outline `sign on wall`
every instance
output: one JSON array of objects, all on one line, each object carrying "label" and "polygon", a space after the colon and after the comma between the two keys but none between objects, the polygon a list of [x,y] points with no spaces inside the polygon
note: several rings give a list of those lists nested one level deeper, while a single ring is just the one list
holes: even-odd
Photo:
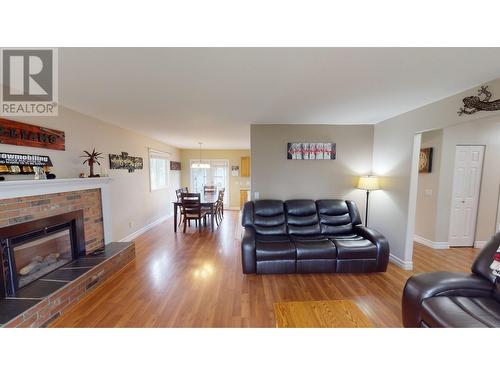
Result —
[{"label": "sign on wall", "polygon": [[21,146],[35,147],[58,150],[65,150],[65,133],[61,131],[24,123],[6,119],[0,119],[0,144],[9,144]]}]

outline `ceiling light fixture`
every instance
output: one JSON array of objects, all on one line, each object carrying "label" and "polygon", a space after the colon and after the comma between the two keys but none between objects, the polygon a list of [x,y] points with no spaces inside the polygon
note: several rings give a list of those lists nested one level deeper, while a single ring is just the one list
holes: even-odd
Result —
[{"label": "ceiling light fixture", "polygon": [[193,168],[200,169],[206,169],[210,168],[210,164],[206,163],[202,163],[202,142],[199,142],[200,152],[200,156],[199,161],[198,163],[194,163],[190,166]]}]

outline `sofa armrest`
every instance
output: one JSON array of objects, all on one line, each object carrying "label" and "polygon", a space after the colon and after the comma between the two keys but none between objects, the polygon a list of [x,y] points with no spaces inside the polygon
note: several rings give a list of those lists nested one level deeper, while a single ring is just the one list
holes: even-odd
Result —
[{"label": "sofa armrest", "polygon": [[367,239],[376,245],[377,249],[377,263],[376,272],[384,272],[386,271],[389,259],[389,252],[390,252],[388,240],[382,234],[375,230],[361,225],[354,226],[355,233]]},{"label": "sofa armrest", "polygon": [[247,274],[250,273],[256,273],[256,252],[255,233],[255,229],[252,227],[246,227],[243,236],[241,244],[242,254],[242,263],[243,273]]},{"label": "sofa armrest", "polygon": [[419,327],[421,322],[421,305],[424,299],[436,296],[464,296],[473,297],[490,296],[493,290],[493,284],[486,279],[472,274],[467,274],[451,272],[432,272],[412,276],[407,281],[403,291],[402,306],[402,311],[403,325],[406,327]]}]

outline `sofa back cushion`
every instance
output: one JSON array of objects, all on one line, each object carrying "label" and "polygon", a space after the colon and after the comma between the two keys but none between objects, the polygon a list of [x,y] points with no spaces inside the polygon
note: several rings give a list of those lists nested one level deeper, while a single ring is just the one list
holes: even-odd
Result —
[{"label": "sofa back cushion", "polygon": [[286,231],[285,214],[283,201],[279,200],[258,200],[253,203],[253,226],[255,229],[257,234],[268,235],[285,235]]},{"label": "sofa back cushion", "polygon": [[353,224],[355,225],[359,224],[359,214],[353,201],[347,201],[336,199],[329,199],[327,200],[320,200],[316,201],[320,221],[321,233],[325,235],[344,235],[352,233],[353,229]]},{"label": "sofa back cushion", "polygon": [[285,210],[288,229],[288,233],[292,235],[315,235],[321,233],[320,229],[318,216],[315,201],[311,200],[289,200],[285,202]]}]

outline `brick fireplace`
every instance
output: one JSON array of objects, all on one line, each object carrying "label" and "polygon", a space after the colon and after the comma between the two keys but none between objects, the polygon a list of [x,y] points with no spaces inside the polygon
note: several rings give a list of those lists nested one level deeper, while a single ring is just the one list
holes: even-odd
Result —
[{"label": "brick fireplace", "polygon": [[89,178],[85,179],[65,179],[34,181],[0,181],[0,271],[0,285],[4,291],[0,294],[0,327],[43,327],[48,325],[75,305],[88,293],[118,272],[135,259],[134,242],[111,242],[111,217],[108,187],[111,178]]},{"label": "brick fireplace", "polygon": [[85,250],[88,254],[103,247],[104,241],[103,215],[102,211],[101,192],[99,188],[94,189],[64,192],[5,199],[0,199],[0,228],[3,227],[44,218],[73,211],[83,210],[84,222]]}]

